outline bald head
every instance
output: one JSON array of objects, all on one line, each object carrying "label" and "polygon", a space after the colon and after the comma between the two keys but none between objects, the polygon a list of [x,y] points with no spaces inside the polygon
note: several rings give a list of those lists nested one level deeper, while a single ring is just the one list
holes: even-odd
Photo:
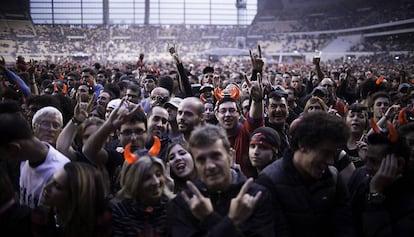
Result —
[{"label": "bald head", "polygon": [[159,106],[163,106],[163,104],[167,102],[169,99],[170,94],[168,90],[162,87],[155,87],[151,92],[150,97],[151,101],[150,103],[151,107],[153,107],[157,105]]},{"label": "bald head", "polygon": [[190,98],[185,98],[180,104],[177,111],[177,120],[179,131],[183,133],[184,135],[189,137],[194,128],[195,127],[203,123],[203,118],[204,106],[202,102],[198,98],[194,97],[188,97]]}]

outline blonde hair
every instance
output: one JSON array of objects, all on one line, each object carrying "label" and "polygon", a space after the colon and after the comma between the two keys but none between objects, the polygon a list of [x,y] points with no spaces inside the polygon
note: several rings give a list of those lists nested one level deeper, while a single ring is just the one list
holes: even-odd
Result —
[{"label": "blonde hair", "polygon": [[62,223],[64,232],[69,235],[80,236],[92,236],[95,230],[96,218],[104,212],[106,207],[105,200],[106,192],[106,188],[104,180],[100,172],[94,167],[88,164],[79,162],[69,162],[63,167],[67,174],[69,190],[70,201],[67,206],[68,209]]},{"label": "blonde hair", "polygon": [[[164,165],[161,159],[149,155],[145,155],[139,157],[137,161],[132,164],[125,162],[122,167],[120,175],[120,182],[121,188],[117,194],[121,198],[126,198],[130,199],[139,200],[140,192],[139,187],[143,185],[144,178],[152,166],[156,165],[161,169],[163,177],[164,176],[166,180],[167,178]],[[167,186],[164,182],[163,192],[169,199],[173,198],[173,194],[171,190]]]},{"label": "blonde hair", "polygon": [[327,112],[327,108],[326,104],[323,100],[318,97],[312,96],[314,97],[309,98],[309,100],[307,101],[303,111],[305,115],[306,113],[307,115],[310,106],[315,103],[318,103],[320,105],[323,112]]}]

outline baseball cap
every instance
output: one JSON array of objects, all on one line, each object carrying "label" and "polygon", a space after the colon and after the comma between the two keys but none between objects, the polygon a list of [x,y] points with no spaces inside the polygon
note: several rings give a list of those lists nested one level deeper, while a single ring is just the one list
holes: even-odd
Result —
[{"label": "baseball cap", "polygon": [[319,86],[318,86],[314,88],[311,94],[314,95],[318,93],[321,95],[326,96],[328,95],[328,91],[325,87]]},{"label": "baseball cap", "polygon": [[167,107],[168,105],[172,106],[177,109],[178,109],[179,106],[182,101],[182,99],[178,97],[174,97],[172,98],[167,102],[164,104],[164,107]]}]

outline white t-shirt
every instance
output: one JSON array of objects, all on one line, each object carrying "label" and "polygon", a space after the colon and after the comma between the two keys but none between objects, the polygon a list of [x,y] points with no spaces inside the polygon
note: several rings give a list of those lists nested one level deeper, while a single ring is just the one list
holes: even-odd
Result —
[{"label": "white t-shirt", "polygon": [[37,167],[32,167],[29,165],[29,161],[25,161],[21,162],[20,169],[20,178],[19,182],[20,186],[20,203],[27,205],[32,208],[39,206],[44,188],[45,186],[53,176],[54,173],[63,168],[64,165],[70,161],[67,157],[62,154],[50,145],[45,142],[49,149],[45,161]]}]

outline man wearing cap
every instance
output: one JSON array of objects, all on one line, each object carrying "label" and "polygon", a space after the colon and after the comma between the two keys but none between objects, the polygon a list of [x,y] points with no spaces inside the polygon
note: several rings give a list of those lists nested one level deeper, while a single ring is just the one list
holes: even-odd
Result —
[{"label": "man wearing cap", "polygon": [[[260,127],[255,130],[252,134],[250,139],[249,154],[249,158],[252,165],[256,169],[259,174],[266,166],[270,164],[274,161],[279,158],[279,154],[280,138],[278,134],[274,129],[267,127]],[[252,176],[257,178],[257,175]]]},{"label": "man wearing cap", "polygon": [[205,101],[209,99],[215,100],[214,99],[213,93],[214,89],[213,85],[206,83],[205,84],[201,86],[200,91],[200,99],[203,101]]},{"label": "man wearing cap", "polygon": [[169,136],[172,141],[176,140],[174,139],[181,136],[181,134],[178,127],[177,118],[177,114],[178,108],[183,99],[182,99],[178,97],[173,97],[166,103],[164,104],[164,108],[166,109],[168,113],[168,117],[169,127],[170,128],[169,132]]},{"label": "man wearing cap", "polygon": [[324,87],[320,86],[318,86],[314,88],[311,94],[311,96],[315,96],[319,98],[325,102],[325,104],[327,104],[329,100],[329,94],[328,90]]},{"label": "man wearing cap", "polygon": [[285,152],[282,158],[267,166],[259,175],[256,182],[266,187],[272,194],[273,210],[275,226],[275,236],[290,236],[294,237],[313,236],[329,237],[334,236],[355,236],[349,199],[345,184],[338,172],[334,167],[334,158],[338,148],[346,143],[349,133],[349,129],[343,120],[335,116],[320,112],[315,112],[303,117],[291,133],[291,148]]}]

